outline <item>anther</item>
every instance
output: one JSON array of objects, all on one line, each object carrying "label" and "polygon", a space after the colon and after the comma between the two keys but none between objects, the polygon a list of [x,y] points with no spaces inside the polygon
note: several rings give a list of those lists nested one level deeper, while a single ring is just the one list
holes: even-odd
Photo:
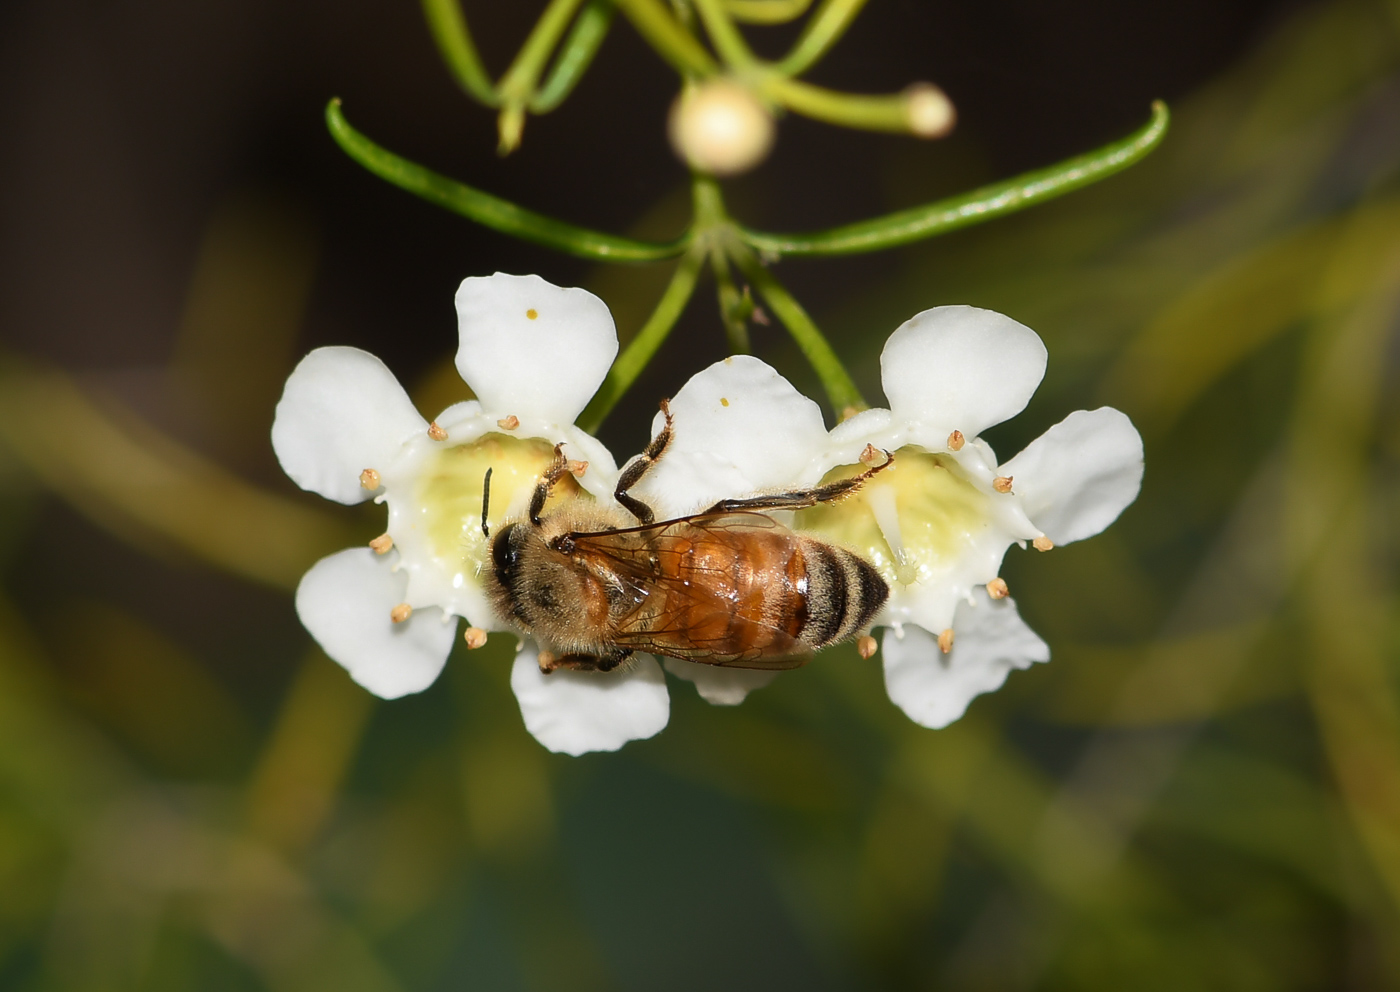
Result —
[{"label": "anther", "polygon": [[510,415],[497,421],[498,426],[505,430],[513,430],[519,427],[520,422],[518,417],[514,415]]},{"label": "anther", "polygon": [[589,465],[589,461],[584,461],[568,460],[568,471],[575,477],[583,477],[587,470]]},{"label": "anther", "polygon": [[389,534],[385,533],[373,539],[369,542],[369,546],[376,554],[382,555],[393,549],[394,543]]},{"label": "anther", "polygon": [[954,632],[952,628],[947,628],[938,635],[938,645],[942,653],[947,654],[952,650],[954,639]]},{"label": "anther", "polygon": [[948,437],[946,444],[950,451],[956,452],[962,449],[965,444],[965,437],[961,431],[957,430],[953,430]]},{"label": "anther", "polygon": [[1009,594],[1009,589],[1007,584],[1004,579],[997,577],[986,584],[986,590],[991,599],[1001,599],[1006,598]]},{"label": "anther", "polygon": [[881,460],[882,452],[871,444],[868,443],[859,457],[859,461],[863,464],[868,465],[873,465],[877,460]]},{"label": "anther", "polygon": [[1035,549],[1042,552],[1046,552],[1053,549],[1055,545],[1047,536],[1041,535],[1033,540],[1032,544]]},{"label": "anther", "polygon": [[877,643],[874,637],[867,634],[858,638],[856,643],[857,651],[861,658],[866,659],[873,657],[877,650]]},{"label": "anther", "polygon": [[473,626],[468,626],[464,633],[464,639],[468,649],[478,649],[486,644],[488,636],[487,632],[480,628]]},{"label": "anther", "polygon": [[379,488],[381,484],[381,477],[379,472],[372,468],[366,468],[360,474],[360,483],[363,488],[367,490],[373,490]]},{"label": "anther", "polygon": [[442,428],[434,421],[429,424],[427,431],[429,438],[435,441],[442,441],[448,439],[448,432]]},{"label": "anther", "polygon": [[996,492],[1004,494],[1010,493],[1012,490],[1013,477],[1005,477],[999,476],[993,479],[992,486]]},{"label": "anther", "polygon": [[541,671],[546,674],[552,672],[558,659],[553,652],[541,650],[538,656],[538,664]]},{"label": "anther", "polygon": [[406,603],[400,603],[394,607],[390,612],[390,617],[393,623],[397,624],[406,621],[411,616],[413,611],[411,606]]}]

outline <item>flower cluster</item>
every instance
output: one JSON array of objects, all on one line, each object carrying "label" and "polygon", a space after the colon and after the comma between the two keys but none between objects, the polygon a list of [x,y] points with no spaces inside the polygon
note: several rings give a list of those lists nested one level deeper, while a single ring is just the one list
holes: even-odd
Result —
[{"label": "flower cluster", "polygon": [[[889,696],[913,721],[938,728],[960,717],[974,696],[998,688],[1011,670],[1049,659],[1048,646],[1021,620],[998,572],[1012,542],[1043,550],[1091,536],[1112,522],[1137,494],[1142,472],[1141,438],[1123,413],[1108,408],[1074,413],[1004,464],[980,434],[1023,409],[1043,376],[1047,353],[1035,332],[997,313],[968,307],[942,307],[920,313],[891,334],[882,355],[882,381],[890,407],[860,412],[828,432],[818,407],[761,360],[732,356],[695,375],[670,402],[675,436],[664,456],[633,491],[665,518],[691,514],[719,500],[806,487],[861,472],[877,450],[893,452],[896,462],[846,500],[781,515],[796,529],[864,554],[890,584],[890,598],[875,623],[886,628],[880,647]],[[273,445],[287,474],[302,487],[347,504],[371,498],[389,505],[388,528],[366,548],[345,550],[314,565],[298,588],[296,609],[312,636],[363,686],[387,699],[426,688],[442,670],[463,617],[470,648],[511,625],[491,612],[481,579],[490,560],[488,532],[523,516],[536,482],[560,444],[570,461],[573,495],[609,501],[619,473],[608,450],[573,424],[617,354],[616,334],[605,304],[583,290],[554,287],[536,276],[465,279],[456,297],[461,337],[456,366],[478,399],[451,407],[428,424],[381,361],[354,348],[321,348],[307,356],[290,377],[273,426]],[[537,645],[523,640],[510,677],[527,727],[547,748],[573,754],[615,748],[663,729],[670,713],[665,679],[656,660],[644,655],[614,673],[539,672]],[[666,668],[715,704],[735,704],[775,675],[665,659]]]}]

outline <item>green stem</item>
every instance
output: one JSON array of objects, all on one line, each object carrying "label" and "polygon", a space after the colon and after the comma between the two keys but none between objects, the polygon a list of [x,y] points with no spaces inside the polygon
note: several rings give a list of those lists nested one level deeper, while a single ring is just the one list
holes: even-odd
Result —
[{"label": "green stem", "polygon": [[754,254],[741,246],[734,246],[731,257],[778,318],[782,321],[820,379],[834,412],[843,420],[847,411],[864,409],[868,406],[837,354],[803,308],[759,261]]},{"label": "green stem", "polygon": [[488,107],[500,106],[500,99],[481,61],[471,37],[458,0],[422,0],[422,5],[432,35],[440,53],[461,88],[470,96]]},{"label": "green stem", "polygon": [[727,256],[723,251],[711,251],[710,255],[713,273],[716,281],[719,311],[725,328],[729,350],[733,354],[751,354],[751,345],[747,322],[748,314],[744,313],[744,299],[736,287],[731,273]]},{"label": "green stem", "polygon": [[724,0],[724,8],[734,20],[747,23],[764,24],[786,23],[800,16],[811,6],[812,0]]},{"label": "green stem", "polygon": [[870,95],[842,93],[775,74],[765,78],[763,88],[768,95],[797,113],[834,125],[869,130],[911,133],[908,93]]},{"label": "green stem", "polygon": [[524,120],[524,110],[535,94],[536,86],[550,55],[554,50],[582,0],[551,0],[501,81],[498,88],[504,106],[499,119],[500,150],[503,155],[518,147]]},{"label": "green stem", "polygon": [[333,99],[326,108],[327,125],[334,139],[350,157],[379,177],[430,202],[506,234],[567,253],[596,260],[620,262],[655,261],[679,256],[687,249],[692,236],[688,233],[669,243],[647,242],[581,228],[528,210],[510,202],[448,178],[391,153],[352,128],[344,118],[338,99]]},{"label": "green stem", "polygon": [[615,361],[602,385],[578,420],[578,427],[594,434],[608,414],[645,368],[664,341],[680,316],[693,293],[707,251],[695,246],[682,257],[668,285],[651,316]]},{"label": "green stem", "polygon": [[580,13],[569,36],[562,45],[555,63],[544,83],[530,102],[529,109],[535,113],[546,113],[558,106],[572,90],[589,66],[610,26],[614,10],[611,0],[591,0]]},{"label": "green stem", "polygon": [[1153,115],[1148,124],[1130,136],[1075,158],[958,196],[861,222],[815,233],[794,235],[767,233],[740,228],[740,236],[752,247],[767,254],[826,256],[860,253],[890,248],[996,218],[1054,198],[1100,180],[1139,161],[1160,144],[1168,129],[1169,115],[1166,105],[1160,101],[1153,104]]},{"label": "green stem", "polygon": [[740,69],[751,67],[756,60],[740,32],[735,25],[720,0],[693,0],[708,35],[715,48],[729,66]]},{"label": "green stem", "polygon": [[718,66],[711,55],[687,28],[683,25],[657,0],[615,0],[618,7],[648,43],[684,76],[712,76],[718,71]]},{"label": "green stem", "polygon": [[835,43],[843,35],[850,23],[864,6],[867,0],[826,0],[807,23],[801,35],[787,56],[774,66],[778,71],[789,76],[798,76],[810,69]]}]

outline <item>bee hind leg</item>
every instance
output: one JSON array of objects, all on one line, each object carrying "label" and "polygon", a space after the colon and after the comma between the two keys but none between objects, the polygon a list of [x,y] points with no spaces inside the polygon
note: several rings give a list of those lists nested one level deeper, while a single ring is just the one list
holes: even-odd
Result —
[{"label": "bee hind leg", "polygon": [[609,672],[615,669],[632,654],[632,650],[623,650],[600,656],[582,653],[568,653],[556,656],[548,652],[542,652],[540,656],[540,669],[545,675],[560,669],[575,671],[588,671]]},{"label": "bee hind leg", "polygon": [[708,514],[755,510],[782,509],[801,509],[841,499],[855,492],[869,479],[894,463],[893,453],[884,451],[885,461],[849,478],[837,480],[827,484],[809,489],[763,495],[742,499],[723,500],[703,511]]},{"label": "bee hind leg", "polygon": [[667,400],[662,400],[659,406],[666,419],[662,429],[640,454],[626,465],[618,480],[614,495],[615,499],[638,519],[644,527],[655,521],[655,514],[650,506],[629,494],[629,490],[638,483],[648,470],[658,462],[671,441],[672,435],[672,417]]}]

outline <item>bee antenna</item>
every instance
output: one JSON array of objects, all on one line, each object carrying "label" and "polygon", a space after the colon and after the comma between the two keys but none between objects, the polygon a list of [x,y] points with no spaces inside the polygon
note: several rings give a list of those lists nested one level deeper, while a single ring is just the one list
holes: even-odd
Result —
[{"label": "bee antenna", "polygon": [[488,467],[485,473],[483,488],[483,495],[481,519],[481,527],[483,536],[489,539],[490,535],[487,519],[489,506],[490,488],[490,482],[493,470],[492,467]]}]

